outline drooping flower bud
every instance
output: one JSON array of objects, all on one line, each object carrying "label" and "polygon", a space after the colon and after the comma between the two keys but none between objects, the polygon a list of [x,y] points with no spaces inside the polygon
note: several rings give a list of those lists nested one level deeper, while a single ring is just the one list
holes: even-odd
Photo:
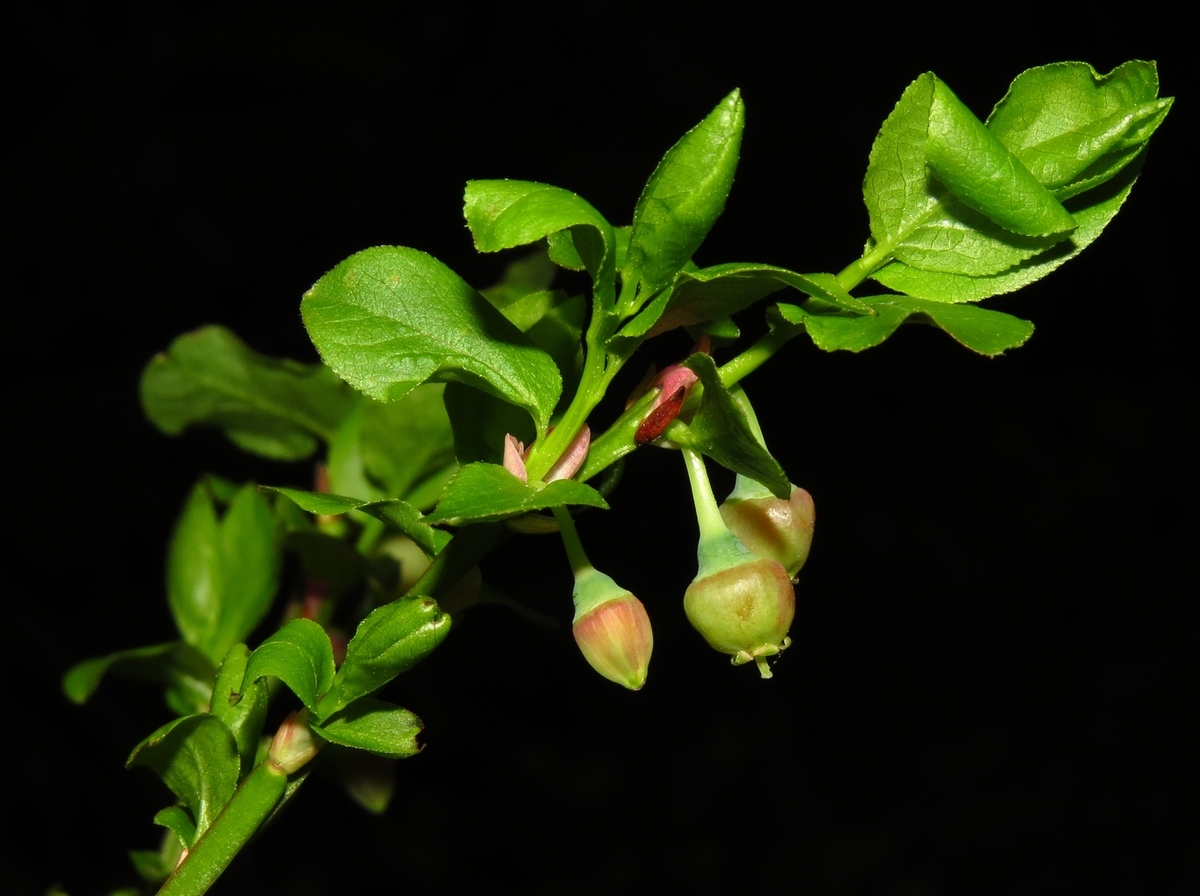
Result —
[{"label": "drooping flower bud", "polygon": [[778,560],[748,556],[744,562],[711,573],[698,575],[685,592],[684,607],[689,621],[714,649],[730,655],[735,666],[755,660],[763,677],[772,677],[764,658],[780,653],[790,645],[788,634],[795,612],[794,589],[790,578]]},{"label": "drooping flower bud", "polygon": [[[631,690],[640,690],[645,683],[653,644],[653,635],[648,615],[642,602],[631,593],[622,590],[608,576],[593,570],[590,577],[593,581],[582,584],[577,578],[575,597],[577,609],[572,629],[575,640],[587,662],[604,677]],[[616,593],[616,596],[594,602],[588,592]],[[608,582],[599,582],[593,577],[600,577]]]},{"label": "drooping flower bud", "polygon": [[641,601],[607,575],[596,570],[586,556],[571,516],[564,508],[556,507],[553,511],[570,561],[575,581],[572,594],[575,610],[572,629],[576,642],[588,663],[604,677],[631,690],[640,690],[646,681],[653,644],[653,636],[649,618]]},{"label": "drooping flower bud", "polygon": [[736,487],[720,508],[721,516],[729,530],[754,554],[779,561],[793,580],[808,558],[815,522],[815,508],[811,496],[803,488],[793,487],[789,500],[780,499],[755,481],[739,475]]},{"label": "drooping flower bud", "polygon": [[716,506],[702,458],[692,451],[684,449],[701,534],[698,549],[698,573],[684,595],[685,613],[691,623],[714,649],[731,656],[735,666],[754,660],[763,678],[772,676],[765,658],[778,654],[791,644],[788,634],[795,612],[795,595],[791,577],[780,561],[751,552],[727,527]]}]

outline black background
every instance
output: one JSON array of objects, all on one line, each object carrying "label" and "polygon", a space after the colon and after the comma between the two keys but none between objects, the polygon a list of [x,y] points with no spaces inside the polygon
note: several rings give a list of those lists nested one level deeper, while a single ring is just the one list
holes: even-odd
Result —
[{"label": "black background", "polygon": [[[426,720],[426,752],[397,766],[399,794],[383,819],[371,818],[319,779],[217,885],[215,893],[451,892],[600,893],[759,891],[795,887],[808,894],[1192,893],[1198,866],[1194,794],[1195,521],[1194,379],[1186,348],[1193,325],[1174,272],[1190,265],[1172,209],[1186,206],[1184,144],[1191,103],[1185,95],[1163,127],[1131,200],[1096,246],[1042,283],[989,304],[1037,323],[1030,344],[995,361],[970,354],[939,332],[912,327],[864,355],[827,355],[798,342],[747,382],[776,455],[817,500],[817,539],[799,586],[795,642],[769,683],[709,650],[683,620],[679,598],[694,572],[695,526],[678,455],[647,450],[633,460],[609,513],[588,515],[581,531],[595,562],[643,597],[656,626],[656,654],[646,690],[631,695],[597,677],[579,657],[566,628],[544,632],[495,607],[474,611],[440,652],[386,691]],[[43,10],[12,25],[3,205],[12,217],[6,290],[11,493],[6,738],[4,872],[7,892],[102,893],[135,880],[123,851],[157,844],[150,818],[168,795],[147,772],[121,770],[129,748],[168,717],[154,690],[110,680],[86,708],[71,707],[56,689],[63,669],[86,656],[171,638],[162,585],[164,544],[190,482],[202,471],[303,486],[309,468],[256,462],[209,433],[168,440],[142,420],[135,387],[143,364],[180,332],[208,323],[228,324],[261,352],[315,360],[297,314],[300,294],[345,255],[372,244],[406,244],[429,251],[481,287],[496,279],[507,258],[474,255],[461,218],[461,184],[470,177],[521,177],[569,187],[622,224],[659,156],[735,85],[749,110],[741,164],[731,199],[697,261],[756,260],[803,270],[837,270],[856,256],[867,233],[859,189],[872,137],[907,83],[934,69],[982,116],[1025,67],[1082,58],[1104,72],[1128,58],[1158,58],[1164,94],[1180,93],[1190,62],[1158,28],[963,10],[961,20],[902,10],[780,17],[743,1],[720,15],[626,3],[576,3],[469,14],[458,6],[344,5],[322,15],[262,7],[171,13],[155,6]],[[567,622],[571,578],[555,540],[527,538],[483,567],[489,582]],[[668,337],[647,350],[662,365],[689,347]]]}]

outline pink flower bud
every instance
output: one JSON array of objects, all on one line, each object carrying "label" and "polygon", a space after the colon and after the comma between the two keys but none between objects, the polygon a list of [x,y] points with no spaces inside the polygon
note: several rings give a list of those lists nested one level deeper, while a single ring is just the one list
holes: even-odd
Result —
[{"label": "pink flower bud", "polygon": [[649,618],[641,601],[629,592],[592,608],[576,619],[572,630],[576,641],[587,662],[605,678],[632,690],[639,690],[645,684],[653,643],[653,636]]},{"label": "pink flower bud", "polygon": [[729,530],[755,555],[777,560],[794,579],[808,557],[815,523],[815,509],[811,496],[802,488],[794,487],[789,500],[782,500],[768,493],[762,497],[739,497],[736,492],[720,506],[720,514]]}]

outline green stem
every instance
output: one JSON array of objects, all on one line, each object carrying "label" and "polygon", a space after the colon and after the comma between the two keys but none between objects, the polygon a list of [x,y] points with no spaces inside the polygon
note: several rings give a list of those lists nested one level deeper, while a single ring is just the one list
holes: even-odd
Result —
[{"label": "green stem", "polygon": [[727,537],[728,530],[720,514],[703,459],[699,454],[689,448],[683,448],[682,452],[686,465],[700,531],[700,539],[702,543],[713,539]]},{"label": "green stem", "polygon": [[576,578],[594,568],[586,554],[580,540],[573,519],[565,507],[554,507],[552,510],[559,527],[560,534],[573,572]]},{"label": "green stem", "polygon": [[804,332],[803,326],[779,326],[772,330],[743,352],[719,368],[722,381],[726,387],[730,387],[755,370],[768,360],[784,345],[792,339]]},{"label": "green stem", "polygon": [[197,896],[206,892],[259,827],[268,817],[284,794],[287,784],[287,774],[269,760],[257,765],[242,782],[218,816],[159,891],[159,896]]}]

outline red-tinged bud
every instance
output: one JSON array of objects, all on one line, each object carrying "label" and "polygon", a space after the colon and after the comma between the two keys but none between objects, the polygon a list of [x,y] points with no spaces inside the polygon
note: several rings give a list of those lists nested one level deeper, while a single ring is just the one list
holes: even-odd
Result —
[{"label": "red-tinged bud", "polygon": [[278,729],[271,742],[268,755],[270,762],[285,773],[290,775],[308,763],[320,750],[324,745],[314,734],[308,724],[308,711],[305,709],[288,715]]},{"label": "red-tinged bud", "polygon": [[645,683],[653,644],[653,636],[650,621],[644,606],[633,594],[620,588],[610,577],[593,569],[588,569],[577,574],[574,595],[576,611],[572,629],[576,642],[588,663],[604,677],[631,690],[640,690]]},{"label": "red-tinged bud", "polygon": [[[648,374],[630,397],[627,408],[642,394],[651,389],[659,390],[647,414],[635,433],[635,443],[643,446],[660,438],[667,427],[675,420],[698,378],[692,370],[680,364],[672,364],[653,377]],[[711,341],[707,335],[702,335],[690,354],[710,352]]]},{"label": "red-tinged bud", "polygon": [[739,477],[738,487],[720,507],[720,514],[727,527],[753,554],[779,561],[793,580],[808,558],[813,535],[815,520],[815,508],[811,496],[802,488],[794,487],[788,500],[778,499],[765,488],[744,487],[743,479]]},{"label": "red-tinged bud", "polygon": [[714,649],[730,655],[735,666],[754,660],[764,678],[772,677],[765,658],[779,653],[790,645],[788,634],[795,612],[795,596],[791,579],[781,564],[771,559],[751,557],[745,562],[707,574],[698,575],[685,592],[684,607],[688,619]]}]

